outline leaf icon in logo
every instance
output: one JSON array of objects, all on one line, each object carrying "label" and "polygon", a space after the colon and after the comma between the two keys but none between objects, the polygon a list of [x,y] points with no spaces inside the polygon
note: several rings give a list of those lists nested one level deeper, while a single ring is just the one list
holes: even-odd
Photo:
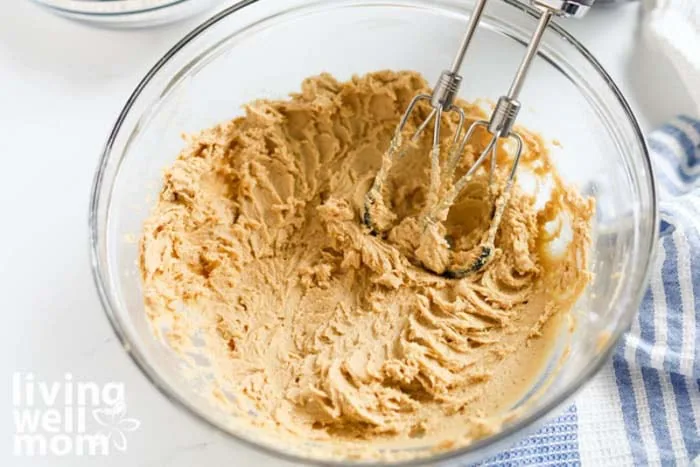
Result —
[{"label": "leaf icon in logo", "polygon": [[105,427],[115,427],[120,419],[125,415],[126,408],[123,401],[117,401],[114,405],[102,408],[97,408],[92,411],[93,417],[99,424]]},{"label": "leaf icon in logo", "polygon": [[140,426],[140,421],[132,418],[126,418],[126,407],[124,401],[120,400],[113,405],[108,407],[93,409],[92,414],[96,422],[105,428],[104,432],[100,432],[105,436],[112,441],[115,448],[120,451],[125,451],[127,444],[125,433],[137,430]]}]

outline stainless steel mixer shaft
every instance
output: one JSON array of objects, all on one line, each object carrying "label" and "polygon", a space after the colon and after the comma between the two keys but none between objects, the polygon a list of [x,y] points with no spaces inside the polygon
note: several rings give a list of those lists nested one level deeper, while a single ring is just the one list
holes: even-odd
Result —
[{"label": "stainless steel mixer shaft", "polygon": [[[464,126],[465,116],[463,110],[453,104],[463,78],[459,73],[464,57],[475,32],[486,4],[486,0],[478,0],[469,21],[466,33],[450,69],[442,72],[431,95],[421,94],[414,97],[403,115],[373,183],[365,198],[363,221],[376,233],[387,227],[376,225],[370,211],[382,194],[382,189],[395,158],[401,154],[402,132],[416,104],[422,100],[429,101],[432,108],[428,116],[417,128],[411,139],[416,141],[431,121],[435,119],[430,160],[430,183],[427,199],[429,208],[422,224],[427,227],[446,218],[447,213],[457,198],[489,155],[491,159],[489,174],[490,192],[494,192],[494,174],[496,170],[496,151],[499,138],[512,139],[516,144],[512,164],[504,189],[495,201],[494,213],[485,240],[481,246],[481,252],[473,263],[454,269],[448,269],[440,273],[450,278],[460,278],[479,270],[492,258],[495,251],[495,238],[506,206],[508,202],[523,148],[523,140],[513,129],[521,105],[518,98],[532,62],[537,53],[543,35],[554,15],[582,17],[595,0],[531,0],[531,4],[542,13],[508,92],[499,98],[490,119],[475,121],[460,140]],[[483,127],[492,137],[466,173],[453,183],[454,173],[467,144],[479,127]],[[440,165],[440,129],[442,113],[454,110],[459,116],[459,122],[454,134],[452,145],[444,170]],[[441,184],[446,181],[453,184],[439,200]]]}]

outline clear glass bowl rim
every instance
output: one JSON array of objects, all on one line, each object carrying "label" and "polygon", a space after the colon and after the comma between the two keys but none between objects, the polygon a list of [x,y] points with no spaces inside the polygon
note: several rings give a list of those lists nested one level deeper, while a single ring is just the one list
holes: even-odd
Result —
[{"label": "clear glass bowl rim", "polygon": [[[193,0],[162,0],[163,3],[152,6],[146,8],[129,10],[118,12],[95,12],[78,9],[74,9],[58,6],[45,0],[31,0],[44,7],[64,13],[73,14],[78,14],[92,16],[126,16],[152,12],[154,11],[166,9],[179,4],[188,2]],[[86,1],[83,3],[95,5],[103,3],[101,0],[96,0],[92,1]]]},{"label": "clear glass bowl rim", "polygon": [[[496,434],[455,450],[426,457],[393,463],[365,461],[340,461],[312,459],[285,452],[251,440],[232,432],[209,418],[170,388],[150,364],[137,345],[133,345],[123,327],[109,293],[99,255],[99,238],[98,211],[103,180],[113,145],[130,110],[144,89],[165,64],[200,34],[223,19],[249,6],[265,0],[242,0],[218,13],[195,28],[170,49],[149,71],[139,83],[125,104],[112,129],[102,152],[91,190],[89,210],[89,236],[91,267],[94,281],[101,303],[116,336],[133,362],[160,393],[194,419],[243,444],[265,454],[275,456],[283,460],[321,466],[364,465],[419,465],[455,459],[504,442],[518,433],[534,426],[573,397],[609,360],[625,329],[629,328],[636,313],[628,313],[623,316],[626,321],[604,345],[597,360],[588,364],[577,379],[557,397],[532,414],[519,420]],[[622,108],[634,131],[642,156],[642,162],[650,176],[649,183],[651,203],[651,221],[653,228],[644,266],[644,279],[630,303],[637,310],[645,293],[655,254],[658,237],[658,207],[656,182],[647,144],[639,123],[622,93],[604,68],[585,47],[559,25],[553,22],[548,27],[573,46],[604,80]],[[266,18],[316,6],[325,0],[318,0],[301,6],[297,5],[268,14]],[[501,0],[511,7],[520,9],[530,16],[537,17],[538,13],[535,9],[516,0]]]}]

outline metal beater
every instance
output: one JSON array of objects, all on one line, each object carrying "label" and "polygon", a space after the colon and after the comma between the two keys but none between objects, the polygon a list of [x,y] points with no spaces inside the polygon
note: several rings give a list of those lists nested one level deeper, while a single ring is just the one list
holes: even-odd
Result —
[{"label": "metal beater", "polygon": [[[461,138],[466,118],[462,109],[453,104],[463,78],[458,72],[486,5],[486,0],[478,0],[470,17],[466,32],[450,69],[442,72],[431,94],[420,94],[414,97],[401,118],[388,149],[382,160],[382,164],[364,201],[363,221],[375,234],[385,229],[375,224],[371,211],[382,195],[382,190],[394,160],[402,155],[403,137],[402,133],[412,112],[420,101],[428,101],[432,108],[425,120],[418,127],[410,139],[414,143],[434,119],[434,127],[430,157],[430,184],[427,199],[429,208],[423,218],[422,225],[426,228],[445,218],[452,205],[490,153],[491,159],[489,174],[490,191],[493,191],[493,176],[496,169],[496,151],[499,138],[512,139],[516,146],[511,169],[503,191],[496,202],[486,241],[482,243],[480,254],[472,263],[456,269],[448,269],[441,274],[450,278],[460,278],[478,271],[489,262],[495,251],[494,243],[504,210],[507,205],[523,147],[523,139],[512,129],[521,106],[518,98],[531,64],[535,56],[544,33],[553,16],[582,17],[595,0],[531,0],[530,3],[542,14],[507,94],[500,97],[489,120],[475,121]],[[472,166],[447,191],[443,198],[439,198],[441,183],[445,181],[452,182],[456,168],[465,147],[478,127],[482,127],[490,134],[491,138]],[[447,112],[455,112],[458,116],[458,122],[448,155],[443,174],[440,162],[440,129],[442,115]]]}]

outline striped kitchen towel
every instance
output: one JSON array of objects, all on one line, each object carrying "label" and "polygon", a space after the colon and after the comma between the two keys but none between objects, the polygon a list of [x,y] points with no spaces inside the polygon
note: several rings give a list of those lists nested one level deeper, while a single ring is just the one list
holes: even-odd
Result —
[{"label": "striped kitchen towel", "polygon": [[532,465],[613,467],[626,466],[677,466],[700,465],[700,209],[700,120],[680,117],[649,135],[648,140],[659,189],[660,213],[660,240],[649,286],[632,327],[618,347],[612,359],[578,396],[566,411],[535,434],[482,464],[488,466],[519,466]]}]

